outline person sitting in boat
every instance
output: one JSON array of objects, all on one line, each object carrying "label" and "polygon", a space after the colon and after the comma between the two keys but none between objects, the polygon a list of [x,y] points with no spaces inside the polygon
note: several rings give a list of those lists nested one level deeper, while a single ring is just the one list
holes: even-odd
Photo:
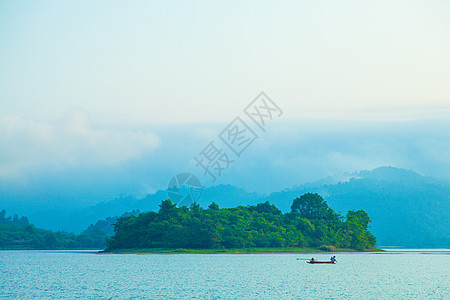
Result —
[{"label": "person sitting in boat", "polygon": [[336,261],[336,260],[335,256],[332,256],[330,260],[331,260],[332,263],[335,263]]},{"label": "person sitting in boat", "polygon": [[314,258],[311,258],[311,262],[314,262],[315,261]]}]

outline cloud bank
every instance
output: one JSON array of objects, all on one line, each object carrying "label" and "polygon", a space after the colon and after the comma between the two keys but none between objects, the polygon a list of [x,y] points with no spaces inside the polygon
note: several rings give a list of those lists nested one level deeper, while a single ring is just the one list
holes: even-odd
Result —
[{"label": "cloud bank", "polygon": [[70,114],[66,119],[55,122],[47,122],[21,118],[16,116],[0,117],[0,169],[0,179],[8,180],[25,178],[31,172],[37,172],[50,169],[56,171],[63,171],[67,168],[115,166],[130,160],[139,158],[144,154],[152,151],[160,145],[160,138],[155,133],[121,129],[99,128],[93,128],[86,113],[78,111]]},{"label": "cloud bank", "polygon": [[85,113],[75,112],[59,122],[41,122],[15,117],[2,118],[0,129],[1,152],[0,165],[0,206],[25,215],[32,207],[58,206],[75,207],[111,200],[120,195],[131,194],[141,196],[166,188],[171,177],[181,172],[189,172],[195,174],[205,186],[220,184],[232,184],[250,191],[268,193],[301,184],[318,180],[331,175],[338,179],[345,179],[346,173],[366,169],[372,169],[386,165],[409,169],[425,175],[450,180],[450,133],[445,129],[450,127],[450,122],[447,118],[406,121],[355,121],[315,119],[281,119],[268,126],[267,130],[239,157],[232,157],[233,153],[228,153],[234,161],[214,183],[192,160],[214,139],[225,152],[227,147],[219,142],[216,136],[229,124],[225,123],[198,123],[143,126],[92,125]]}]

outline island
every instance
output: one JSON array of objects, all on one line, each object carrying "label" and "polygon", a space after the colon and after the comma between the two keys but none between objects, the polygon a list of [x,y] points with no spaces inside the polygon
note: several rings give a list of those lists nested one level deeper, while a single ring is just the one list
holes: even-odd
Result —
[{"label": "island", "polygon": [[293,200],[290,212],[284,213],[268,201],[260,204],[230,208],[220,208],[214,201],[206,209],[193,202],[189,207],[176,205],[170,200],[161,201],[158,212],[149,211],[135,216],[120,217],[114,227],[114,235],[107,240],[107,248],[99,253],[278,253],[354,251],[375,251],[376,239],[368,230],[371,220],[364,210],[349,210],[344,217],[333,210],[318,193],[307,193]]}]

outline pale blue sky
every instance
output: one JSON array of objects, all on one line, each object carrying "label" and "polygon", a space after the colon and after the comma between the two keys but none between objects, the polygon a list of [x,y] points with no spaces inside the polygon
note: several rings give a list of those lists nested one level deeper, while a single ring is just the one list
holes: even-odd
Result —
[{"label": "pale blue sky", "polygon": [[221,2],[199,1],[137,1],[127,4],[117,1],[1,1],[0,8],[0,86],[1,115],[16,115],[28,118],[50,120],[61,118],[69,111],[81,108],[90,113],[95,119],[118,122],[154,122],[227,120],[262,89],[281,102],[288,118],[309,115],[346,116],[363,112],[415,111],[448,109],[450,98],[450,3],[446,1],[274,1],[225,1]]},{"label": "pale blue sky", "polygon": [[259,177],[249,178],[251,169],[257,165],[256,175],[264,170],[277,173],[277,179],[267,190],[282,188],[336,173],[390,164],[449,179],[450,142],[447,130],[450,118],[450,7],[449,1],[360,1],[135,1],[127,3],[119,1],[0,1],[0,195],[12,195],[12,191],[34,191],[43,197],[59,190],[42,183],[43,178],[65,180],[60,186],[83,186],[83,176],[70,176],[90,172],[105,182],[85,188],[112,197],[119,193],[135,193],[162,188],[174,172],[192,170],[191,158],[222,130],[261,90],[265,91],[284,110],[283,121],[274,127],[276,133],[268,134],[221,184],[230,182],[251,189],[258,189]]}]

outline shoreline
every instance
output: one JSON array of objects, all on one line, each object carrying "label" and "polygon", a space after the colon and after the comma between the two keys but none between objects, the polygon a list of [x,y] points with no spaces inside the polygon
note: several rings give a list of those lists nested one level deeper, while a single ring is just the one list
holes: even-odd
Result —
[{"label": "shoreline", "polygon": [[176,249],[149,248],[147,249],[121,249],[109,250],[107,249],[97,252],[97,254],[135,254],[139,255],[148,254],[322,254],[345,253],[375,253],[384,252],[385,250],[377,248],[370,249],[359,251],[361,250],[347,249],[337,249],[334,251],[324,251],[317,248],[254,248],[232,249],[186,249],[182,248]]}]

